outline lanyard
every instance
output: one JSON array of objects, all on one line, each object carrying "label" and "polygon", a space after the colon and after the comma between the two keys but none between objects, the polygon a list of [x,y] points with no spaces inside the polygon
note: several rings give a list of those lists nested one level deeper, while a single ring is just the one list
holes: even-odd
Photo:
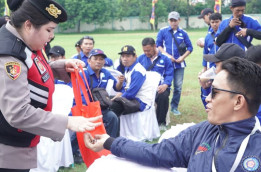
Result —
[{"label": "lanyard", "polygon": [[[238,152],[236,158],[232,167],[230,170],[230,172],[234,172],[238,166],[242,158],[245,151],[251,135],[252,135],[258,130],[260,130],[260,123],[258,118],[256,116],[255,119],[256,121],[255,126],[251,132],[242,142]],[[216,168],[214,162],[214,158],[213,156],[212,163],[212,172],[216,172]],[[219,136],[217,136],[216,143],[219,138]]]}]

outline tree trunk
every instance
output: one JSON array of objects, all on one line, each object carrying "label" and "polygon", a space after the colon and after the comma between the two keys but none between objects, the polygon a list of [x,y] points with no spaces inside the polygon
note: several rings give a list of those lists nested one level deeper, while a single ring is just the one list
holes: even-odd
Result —
[{"label": "tree trunk", "polygon": [[77,27],[77,33],[80,33],[80,24],[81,20],[78,20]]},{"label": "tree trunk", "polygon": [[190,26],[189,25],[189,21],[190,9],[189,0],[187,0],[187,11],[186,24],[186,28],[187,30]]}]

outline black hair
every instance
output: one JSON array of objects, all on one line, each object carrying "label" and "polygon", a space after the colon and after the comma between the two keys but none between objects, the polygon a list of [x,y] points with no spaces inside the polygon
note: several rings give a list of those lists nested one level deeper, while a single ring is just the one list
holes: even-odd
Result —
[{"label": "black hair", "polygon": [[257,46],[252,46],[247,49],[246,54],[246,58],[250,61],[251,61],[260,65],[261,63],[261,45],[255,45]]},{"label": "black hair", "polygon": [[29,20],[36,29],[40,28],[41,26],[46,24],[50,22],[51,21],[47,18],[36,8],[27,0],[25,0],[18,9],[12,12],[11,15],[11,21],[15,28],[21,28],[23,24],[26,20]]},{"label": "black hair", "polygon": [[219,13],[213,13],[209,16],[209,20],[221,20],[222,22],[222,15]]},{"label": "black hair", "polygon": [[93,41],[93,45],[95,43],[94,38],[90,36],[86,35],[88,36],[85,36],[79,40],[79,45],[81,46],[83,42],[84,39],[88,39]]},{"label": "black hair", "polygon": [[149,37],[145,38],[142,40],[142,46],[146,46],[149,45],[154,46],[155,44],[155,40],[153,38]]},{"label": "black hair", "polygon": [[261,102],[261,68],[256,64],[248,60],[237,57],[234,57],[229,59],[222,62],[222,69],[228,72],[227,80],[230,87],[233,91],[236,91],[241,93],[246,97],[246,101],[248,105],[248,111],[254,116],[257,112]]},{"label": "black hair", "polygon": [[7,22],[4,17],[0,17],[0,28],[7,23]]}]

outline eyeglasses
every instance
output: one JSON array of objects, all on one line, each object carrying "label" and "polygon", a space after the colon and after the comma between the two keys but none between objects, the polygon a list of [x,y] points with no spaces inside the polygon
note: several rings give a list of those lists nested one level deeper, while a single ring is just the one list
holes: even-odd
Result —
[{"label": "eyeglasses", "polygon": [[228,90],[224,89],[220,89],[218,88],[212,87],[211,92],[211,98],[214,99],[217,93],[217,91],[215,91],[215,90],[227,92],[233,94],[238,94],[243,95],[247,102],[248,100],[248,99],[243,93],[235,91]]}]

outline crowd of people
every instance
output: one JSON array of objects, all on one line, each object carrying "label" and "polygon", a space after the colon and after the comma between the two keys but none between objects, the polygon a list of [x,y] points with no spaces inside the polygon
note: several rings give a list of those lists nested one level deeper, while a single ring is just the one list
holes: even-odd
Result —
[{"label": "crowd of people", "polygon": [[[222,15],[208,8],[204,9],[199,16],[209,26],[205,39],[197,40],[197,45],[203,49],[202,68],[198,75],[199,84],[201,88],[201,99],[208,115],[207,120],[185,130],[175,138],[167,139],[158,144],[149,144],[142,142],[136,142],[120,137],[120,116],[151,109],[151,94],[155,94],[156,116],[160,130],[167,130],[166,116],[169,110],[172,115],[181,115],[179,107],[186,64],[185,60],[194,50],[188,33],[179,26],[180,20],[180,14],[174,10],[168,14],[168,26],[161,28],[157,34],[157,38],[144,37],[141,43],[144,54],[138,55],[133,45],[124,45],[119,51],[120,59],[115,62],[107,56],[102,49],[94,48],[95,40],[90,36],[84,36],[75,43],[77,53],[69,59],[65,58],[65,49],[58,45],[50,47],[50,43],[54,38],[54,30],[58,23],[65,22],[68,18],[66,12],[61,5],[52,0],[27,0],[21,1],[9,0],[8,4],[12,12],[11,17],[0,18],[0,80],[3,85],[0,92],[1,99],[0,104],[0,172],[27,172],[32,168],[36,168],[36,146],[41,135],[57,141],[62,139],[66,129],[71,129],[71,142],[75,163],[83,163],[77,142],[76,133],[94,129],[102,123],[94,122],[102,118],[107,134],[93,136],[87,133],[84,140],[87,147],[95,151],[107,149],[117,156],[126,158],[145,165],[168,168],[175,167],[185,167],[192,171],[257,171],[261,166],[261,149],[258,143],[261,139],[259,117],[261,121],[261,45],[255,46],[251,44],[253,39],[261,39],[261,26],[258,21],[244,14],[246,4],[246,0],[232,0],[230,8],[233,15],[228,19],[222,20]],[[111,106],[101,107],[102,115],[94,118],[75,117],[70,114],[62,116],[52,114],[52,95],[54,91],[54,84],[65,84],[72,87],[69,74],[80,66],[84,66],[84,72],[90,89],[101,88],[105,90],[112,80],[112,89],[117,93],[110,98]],[[146,71],[156,71],[161,77],[156,93],[152,93],[146,80]],[[109,68],[118,71],[118,75],[114,76]],[[173,88],[171,102],[169,98],[173,81]],[[211,77],[206,76],[213,70]],[[82,104],[88,104],[84,98]],[[254,166],[247,164],[254,162]]]}]

